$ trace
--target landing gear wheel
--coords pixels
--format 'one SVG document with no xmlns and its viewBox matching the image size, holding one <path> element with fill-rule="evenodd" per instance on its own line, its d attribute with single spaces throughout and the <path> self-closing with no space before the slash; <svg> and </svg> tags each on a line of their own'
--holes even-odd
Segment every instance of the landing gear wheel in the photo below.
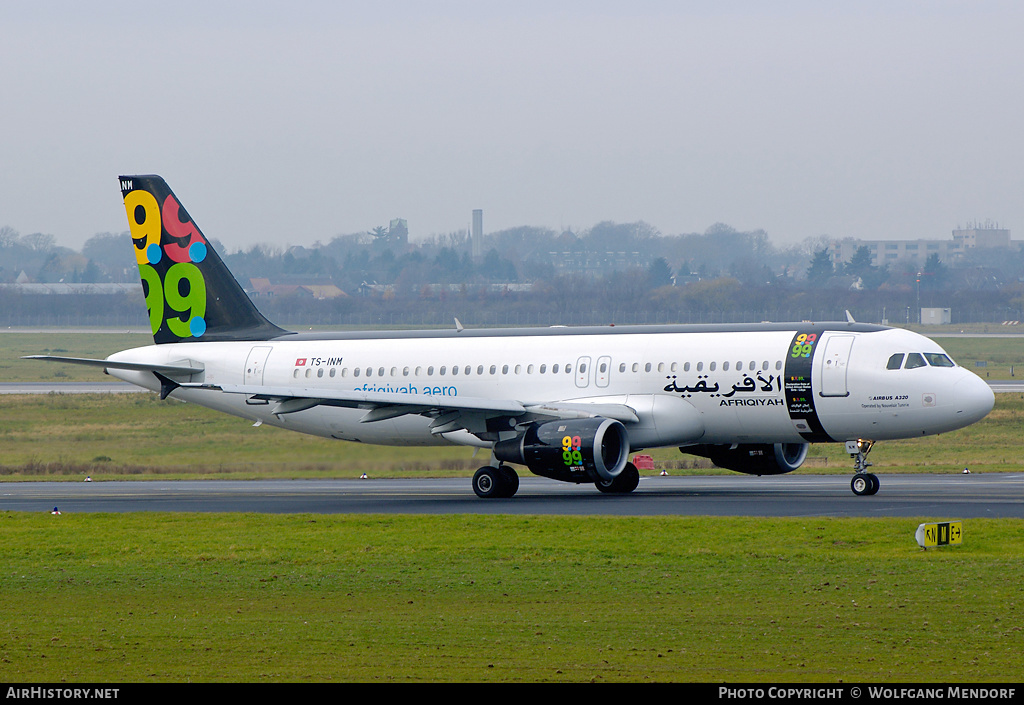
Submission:
<svg viewBox="0 0 1024 705">
<path fill-rule="evenodd" d="M 519 481 L 518 476 L 512 468 L 506 465 L 502 465 L 497 468 L 490 466 L 479 468 L 474 475 L 472 483 L 475 494 L 479 497 L 484 499 L 512 497 L 518 491 Z"/>
<path fill-rule="evenodd" d="M 486 499 L 494 498 L 500 496 L 499 489 L 502 485 L 501 478 L 497 468 L 486 466 L 477 470 L 473 477 L 472 484 L 474 491 L 478 497 Z"/>
<path fill-rule="evenodd" d="M 635 490 L 639 482 L 639 474 L 635 465 L 628 462 L 618 476 L 609 481 L 600 480 L 594 483 L 598 490 L 604 493 L 615 494 L 627 494 Z"/>
<path fill-rule="evenodd" d="M 870 473 L 858 473 L 853 478 L 851 482 L 851 488 L 855 495 L 862 496 L 868 496 L 876 494 L 880 488 L 880 483 L 877 477 Z"/>
<path fill-rule="evenodd" d="M 519 476 L 512 467 L 503 464 L 498 467 L 498 471 L 502 474 L 504 489 L 501 497 L 511 497 L 515 495 L 519 487 Z"/>
</svg>

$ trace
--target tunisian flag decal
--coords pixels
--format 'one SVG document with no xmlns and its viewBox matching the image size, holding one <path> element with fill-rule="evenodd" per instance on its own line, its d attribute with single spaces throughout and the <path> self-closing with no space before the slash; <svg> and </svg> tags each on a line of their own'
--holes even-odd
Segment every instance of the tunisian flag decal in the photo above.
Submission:
<svg viewBox="0 0 1024 705">
<path fill-rule="evenodd" d="M 305 358 L 298 358 L 295 363 L 295 366 L 299 367 L 304 366 L 306 365 L 307 359 Z"/>
</svg>

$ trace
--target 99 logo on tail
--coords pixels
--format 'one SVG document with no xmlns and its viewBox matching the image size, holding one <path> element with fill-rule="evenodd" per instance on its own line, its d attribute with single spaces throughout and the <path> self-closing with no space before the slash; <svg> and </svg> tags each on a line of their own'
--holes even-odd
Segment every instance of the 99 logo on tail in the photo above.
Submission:
<svg viewBox="0 0 1024 705">
<path fill-rule="evenodd" d="M 207 292 L 205 280 L 197 264 L 205 259 L 207 254 L 207 243 L 192 221 L 180 221 L 180 205 L 171 194 L 167 195 L 161 208 L 152 192 L 138 189 L 125 194 L 124 201 L 149 314 L 151 327 L 155 336 L 165 323 L 168 330 L 178 338 L 200 338 L 206 331 Z"/>
</svg>

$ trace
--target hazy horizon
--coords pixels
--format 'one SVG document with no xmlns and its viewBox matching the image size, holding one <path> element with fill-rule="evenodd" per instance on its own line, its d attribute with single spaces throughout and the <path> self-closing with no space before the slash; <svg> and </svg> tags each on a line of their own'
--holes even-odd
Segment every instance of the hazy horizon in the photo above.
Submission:
<svg viewBox="0 0 1024 705">
<path fill-rule="evenodd" d="M 233 250 L 257 244 L 306 245 L 406 218 L 412 240 L 469 228 L 472 209 L 483 208 L 485 233 L 522 225 L 582 231 L 602 221 L 645 222 L 667 235 L 700 232 L 719 222 L 741 231 L 762 230 L 780 247 L 818 236 L 888 239 L 947 238 L 958 225 L 991 220 L 1012 231 L 1024 227 L 1019 185 L 1024 146 L 1018 135 L 1022 98 L 1024 8 L 1009 2 L 865 2 L 851 6 L 804 2 L 563 2 L 305 3 L 185 2 L 161 6 L 122 1 L 84 4 L 59 1 L 0 6 L 7 41 L 0 51 L 0 83 L 4 95 L 0 221 L 22 233 L 44 232 L 76 250 L 95 233 L 128 229 L 116 180 L 119 174 L 156 173 L 163 175 L 207 235 Z"/>
</svg>

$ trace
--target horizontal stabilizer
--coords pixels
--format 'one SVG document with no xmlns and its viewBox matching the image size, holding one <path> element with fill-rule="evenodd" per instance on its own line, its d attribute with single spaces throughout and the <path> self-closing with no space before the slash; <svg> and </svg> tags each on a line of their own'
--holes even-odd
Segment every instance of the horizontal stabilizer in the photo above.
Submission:
<svg viewBox="0 0 1024 705">
<path fill-rule="evenodd" d="M 107 360 L 41 355 L 33 355 L 31 356 L 23 356 L 22 359 L 31 359 L 76 364 L 97 367 L 107 369 L 117 369 L 158 373 L 167 376 L 188 376 L 204 372 L 204 367 L 198 363 L 194 366 L 174 365 L 143 363 L 119 362 Z"/>
</svg>

